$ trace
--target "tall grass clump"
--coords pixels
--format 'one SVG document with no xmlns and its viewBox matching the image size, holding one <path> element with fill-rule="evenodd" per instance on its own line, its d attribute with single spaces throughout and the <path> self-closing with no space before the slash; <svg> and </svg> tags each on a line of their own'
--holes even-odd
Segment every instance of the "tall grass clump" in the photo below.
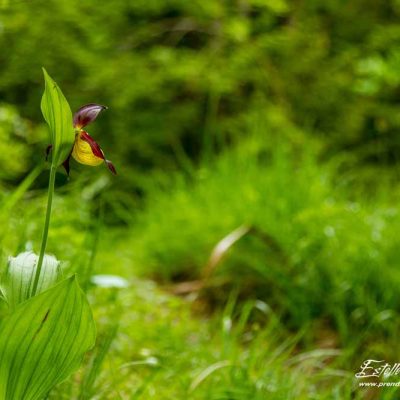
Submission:
<svg viewBox="0 0 400 400">
<path fill-rule="evenodd" d="M 155 277 L 165 282 L 180 281 L 207 280 L 205 292 L 207 299 L 223 303 L 230 289 L 238 290 L 244 298 L 258 298 L 268 303 L 292 328 L 317 327 L 315 334 L 330 327 L 338 331 L 340 340 L 352 340 L 353 331 L 362 332 L 366 341 L 376 332 L 391 332 L 397 327 L 396 318 L 400 304 L 400 297 L 397 289 L 400 279 L 397 264 L 399 243 L 394 234 L 399 218 L 398 209 L 386 204 L 374 209 L 361 198 L 356 198 L 332 183 L 335 170 L 334 163 L 319 163 L 315 144 L 257 132 L 235 146 L 227 149 L 210 164 L 201 165 L 190 180 L 179 172 L 170 180 L 150 189 L 144 212 L 135 218 L 132 228 L 132 257 L 141 273 Z M 242 227 L 244 234 L 230 243 L 233 234 Z M 223 249 L 216 263 L 212 255 Z"/>
</svg>

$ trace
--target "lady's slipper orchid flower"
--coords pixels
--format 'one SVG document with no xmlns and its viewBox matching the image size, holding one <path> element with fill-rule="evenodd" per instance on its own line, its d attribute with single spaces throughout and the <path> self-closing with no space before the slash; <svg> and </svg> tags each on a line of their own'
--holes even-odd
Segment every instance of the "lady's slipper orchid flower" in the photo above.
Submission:
<svg viewBox="0 0 400 400">
<path fill-rule="evenodd" d="M 75 130 L 75 141 L 72 149 L 67 158 L 62 164 L 69 176 L 69 163 L 71 156 L 79 163 L 91 166 L 97 166 L 104 162 L 112 173 L 116 175 L 116 171 L 112 162 L 106 159 L 104 153 L 98 144 L 87 132 L 82 129 L 83 128 L 95 120 L 100 112 L 108 108 L 97 104 L 88 104 L 83 106 L 74 114 L 73 123 Z M 50 145 L 47 151 L 48 154 L 51 148 Z"/>
</svg>

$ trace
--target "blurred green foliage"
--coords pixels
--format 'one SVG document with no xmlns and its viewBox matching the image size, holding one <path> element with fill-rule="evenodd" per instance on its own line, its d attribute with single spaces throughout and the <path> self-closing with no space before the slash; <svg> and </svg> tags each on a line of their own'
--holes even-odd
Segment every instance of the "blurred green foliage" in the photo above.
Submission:
<svg viewBox="0 0 400 400">
<path fill-rule="evenodd" d="M 88 364 L 83 371 L 85 387 L 79 387 L 80 377 L 66 382 L 52 398 L 84 398 L 83 392 L 99 393 L 99 398 L 186 398 L 213 399 L 362 398 L 366 392 L 354 390 L 352 375 L 364 359 L 373 357 L 398 363 L 399 295 L 399 222 L 400 74 L 400 1 L 289 0 L 146 0 L 116 0 L 100 3 L 93 0 L 0 1 L 0 133 L 0 221 L 5 227 L 0 234 L 0 249 L 3 256 L 37 248 L 40 237 L 47 175 L 32 167 L 42 165 L 48 138 L 39 108 L 42 85 L 41 66 L 45 67 L 60 85 L 74 111 L 84 103 L 96 102 L 110 106 L 88 130 L 115 164 L 119 175 L 114 179 L 105 168 L 87 168 L 73 163 L 70 181 L 59 170 L 49 251 L 57 254 L 69 271 L 79 271 L 86 287 L 91 274 L 97 272 L 146 277 L 168 285 L 203 279 L 214 246 L 241 225 L 252 229 L 228 249 L 200 293 L 189 293 L 189 304 L 163 294 L 139 280 L 118 299 L 115 292 L 93 296 L 102 340 L 110 342 L 107 332 L 116 330 L 115 315 L 121 316 L 121 330 L 112 343 L 107 365 Z M 327 347 L 344 351 L 333 361 L 329 355 L 321 362 L 308 355 L 298 361 L 293 351 L 323 349 Z M 216 312 L 208 320 L 195 320 L 187 308 L 199 306 Z M 247 308 L 260 300 L 269 317 L 260 321 Z M 197 386 L 196 376 L 222 361 L 228 361 Z M 276 354 L 277 331 L 293 343 Z M 154 356 L 161 365 L 144 365 L 142 370 L 132 363 Z M 369 398 L 395 399 L 396 392 L 368 393 Z M 224 312 L 232 292 L 238 295 L 234 307 Z M 93 384 L 94 369 L 100 368 L 99 379 Z M 232 322 L 235 330 L 230 336 L 227 325 Z M 143 355 L 130 341 L 143 347 Z"/>
<path fill-rule="evenodd" d="M 400 125 L 397 103 L 400 74 L 398 66 L 400 33 L 396 18 L 400 13 L 400 3 L 396 0 L 381 2 L 358 0 L 350 2 L 337 0 L 327 1 L 248 0 L 244 1 L 135 1 L 115 0 L 100 4 L 92 0 L 45 1 L 44 0 L 9 2 L 0 15 L 0 48 L 4 49 L 0 56 L 0 97 L 4 102 L 17 105 L 22 115 L 36 122 L 42 122 L 38 108 L 41 80 L 40 67 L 45 66 L 62 85 L 75 110 L 84 103 L 95 101 L 111 107 L 96 127 L 106 152 L 113 155 L 126 170 L 122 177 L 134 187 L 137 174 L 132 172 L 154 166 L 174 167 L 182 147 L 190 157 L 196 159 L 203 149 L 207 151 L 246 134 L 243 121 L 252 115 L 255 100 L 261 96 L 265 99 L 264 111 L 278 109 L 283 119 L 309 133 L 323 137 L 329 154 L 340 149 L 353 150 L 363 162 L 391 163 L 396 159 L 399 148 L 398 130 Z"/>
<path fill-rule="evenodd" d="M 240 147 L 222 154 L 217 161 L 199 170 L 193 183 L 179 175 L 167 183 L 162 180 L 151 190 L 152 196 L 147 202 L 147 208 L 136 215 L 130 248 L 136 269 L 159 279 L 170 280 L 191 280 L 203 278 L 213 249 L 217 243 L 244 224 L 252 228 L 249 232 L 224 253 L 224 258 L 213 268 L 210 286 L 203 294 L 220 304 L 225 301 L 227 293 L 236 288 L 244 298 L 257 298 L 266 302 L 286 320 L 287 326 L 298 329 L 319 320 L 333 326 L 343 342 L 352 341 L 355 332 L 363 333 L 364 339 L 359 338 L 358 346 L 371 339 L 368 332 L 394 332 L 398 326 L 400 307 L 398 261 L 400 256 L 398 235 L 399 209 L 386 203 L 370 203 L 362 199 L 352 200 L 332 184 L 332 174 L 336 169 L 328 166 L 319 167 L 312 147 L 305 150 L 294 149 L 279 137 L 267 144 L 263 136 L 256 136 L 250 140 L 243 141 Z"/>
<path fill-rule="evenodd" d="M 7 181 L 13 184 L 13 179 L 17 179 L 22 174 L 26 172 L 29 153 L 29 149 L 26 144 L 29 131 L 28 123 L 21 118 L 13 106 L 0 105 L 0 181 Z"/>
</svg>

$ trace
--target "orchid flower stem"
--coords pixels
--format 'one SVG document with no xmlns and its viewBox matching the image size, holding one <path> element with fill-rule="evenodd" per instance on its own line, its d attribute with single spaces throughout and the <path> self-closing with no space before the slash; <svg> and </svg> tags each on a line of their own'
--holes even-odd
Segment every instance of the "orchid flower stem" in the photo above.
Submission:
<svg viewBox="0 0 400 400">
<path fill-rule="evenodd" d="M 50 171 L 47 205 L 46 213 L 42 238 L 41 245 L 38 262 L 35 275 L 31 296 L 35 296 L 37 289 L 39 281 L 44 257 L 46 248 L 47 241 L 50 222 L 52 203 L 55 183 L 56 171 L 57 167 L 54 165 L 52 165 Z"/>
</svg>

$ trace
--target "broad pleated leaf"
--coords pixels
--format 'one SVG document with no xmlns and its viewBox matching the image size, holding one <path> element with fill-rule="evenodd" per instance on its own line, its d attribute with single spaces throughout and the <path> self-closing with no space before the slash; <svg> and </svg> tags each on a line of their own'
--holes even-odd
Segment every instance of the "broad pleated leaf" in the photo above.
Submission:
<svg viewBox="0 0 400 400">
<path fill-rule="evenodd" d="M 0 325 L 0 400 L 42 400 L 54 385 L 64 380 L 74 371 L 78 368 L 86 351 L 93 347 L 95 340 L 95 328 L 89 304 L 84 294 L 79 287 L 75 277 L 67 279 L 50 289 L 20 304 L 11 315 L 5 318 Z"/>
<path fill-rule="evenodd" d="M 74 142 L 75 134 L 73 126 L 72 112 L 68 103 L 62 92 L 58 86 L 48 74 L 46 70 L 43 68 L 45 83 L 45 90 L 42 97 L 41 104 L 41 108 L 44 118 L 49 126 L 52 149 L 52 164 L 58 166 L 67 158 L 72 148 Z"/>
<path fill-rule="evenodd" d="M 9 257 L 7 268 L 1 279 L 1 291 L 7 302 L 12 310 L 19 304 L 31 297 L 33 284 L 37 268 L 38 256 L 30 251 L 21 253 L 14 257 Z M 36 293 L 40 293 L 54 286 L 61 278 L 61 273 L 60 262 L 54 256 L 46 254 L 44 257 Z"/>
</svg>

